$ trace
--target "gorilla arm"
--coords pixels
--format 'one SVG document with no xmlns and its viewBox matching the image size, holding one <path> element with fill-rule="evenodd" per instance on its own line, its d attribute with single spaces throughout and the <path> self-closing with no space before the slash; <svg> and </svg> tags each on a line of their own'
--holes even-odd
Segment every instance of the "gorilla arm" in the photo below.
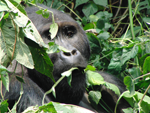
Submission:
<svg viewBox="0 0 150 113">
<path fill-rule="evenodd" d="M 103 101 L 112 109 L 113 112 L 114 110 L 114 109 L 118 99 L 118 95 L 114 94 L 116 93 L 111 90 L 106 88 L 107 87 L 103 85 L 102 87 L 101 85 L 101 92 Z M 125 90 L 126 91 L 125 85 L 124 85 L 122 81 L 113 75 L 106 73 L 107 72 L 98 71 L 99 74 L 103 77 L 106 82 L 111 83 L 115 85 L 119 88 L 119 89 L 122 94 Z M 106 113 L 106 111 L 100 106 L 98 106 L 98 110 L 94 110 L 91 106 L 91 105 L 88 99 L 88 94 L 85 92 L 83 97 L 79 104 L 79 106 L 82 106 L 83 107 L 99 113 L 99 112 L 102 113 Z M 126 100 L 122 98 L 119 102 L 119 103 L 117 107 L 117 112 L 119 113 L 123 113 L 122 109 L 130 107 L 130 105 L 125 101 Z M 101 99 L 100 102 L 101 104 Z"/>
<path fill-rule="evenodd" d="M 7 91 L 6 90 L 4 86 L 2 86 L 2 90 L 3 96 L 5 100 L 8 99 L 9 106 L 10 110 L 18 100 L 20 96 L 21 97 L 17 106 L 17 112 L 19 112 L 19 113 L 25 110 L 27 107 L 31 106 L 40 105 L 38 106 L 42 105 L 42 101 L 44 94 L 44 93 L 40 87 L 29 78 L 28 79 L 27 72 L 27 71 L 25 67 L 23 67 L 24 75 L 23 77 L 24 83 L 19 82 L 16 78 L 16 75 L 20 77 L 21 77 L 22 73 L 21 65 L 19 64 L 17 64 L 16 71 L 16 73 L 12 74 L 13 73 L 9 74 L 10 83 L 9 86 L 9 92 Z M 13 72 L 15 68 L 16 63 L 15 59 L 12 63 L 13 65 L 8 67 L 7 69 L 11 72 Z M 50 101 L 48 97 L 46 95 L 45 99 L 45 103 L 49 102 Z M 21 90 L 21 86 L 23 88 L 23 92 L 22 97 L 20 94 Z M 0 99 L 2 98 L 0 95 Z"/>
</svg>

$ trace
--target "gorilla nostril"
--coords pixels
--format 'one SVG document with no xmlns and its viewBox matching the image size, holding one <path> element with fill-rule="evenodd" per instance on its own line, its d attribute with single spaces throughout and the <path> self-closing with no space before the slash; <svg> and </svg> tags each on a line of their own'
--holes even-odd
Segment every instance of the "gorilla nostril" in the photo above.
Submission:
<svg viewBox="0 0 150 113">
<path fill-rule="evenodd" d="M 62 53 L 66 56 L 71 56 L 71 53 L 67 52 L 64 52 Z"/>
<path fill-rule="evenodd" d="M 71 53 L 73 54 L 71 55 L 76 55 L 77 54 L 77 50 L 73 50 Z"/>
</svg>

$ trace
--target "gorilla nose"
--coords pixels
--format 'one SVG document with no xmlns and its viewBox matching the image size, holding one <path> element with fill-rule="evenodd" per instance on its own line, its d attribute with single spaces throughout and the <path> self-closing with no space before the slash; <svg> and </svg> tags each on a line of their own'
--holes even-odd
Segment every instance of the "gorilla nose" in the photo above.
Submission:
<svg viewBox="0 0 150 113">
<path fill-rule="evenodd" d="M 84 59 L 86 58 L 83 58 L 81 54 L 78 50 L 74 49 L 72 51 L 68 52 L 62 52 L 61 50 L 60 55 L 60 57 L 63 62 L 68 64 L 71 65 L 78 67 L 86 67 L 87 63 L 88 62 Z"/>
<path fill-rule="evenodd" d="M 75 50 L 73 50 L 70 52 L 63 52 L 64 56 L 65 56 L 77 55 L 77 50 L 73 49 Z"/>
</svg>

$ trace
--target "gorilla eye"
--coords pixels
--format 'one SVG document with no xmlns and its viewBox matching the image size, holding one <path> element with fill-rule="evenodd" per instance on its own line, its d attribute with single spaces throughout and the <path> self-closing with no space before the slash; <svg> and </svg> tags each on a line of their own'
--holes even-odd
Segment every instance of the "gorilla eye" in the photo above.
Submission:
<svg viewBox="0 0 150 113">
<path fill-rule="evenodd" d="M 77 31 L 75 27 L 73 26 L 66 26 L 64 27 L 63 28 L 63 32 L 66 36 L 71 37 L 73 37 L 74 33 L 75 35 Z"/>
<path fill-rule="evenodd" d="M 51 40 L 51 35 L 49 31 L 50 30 L 45 30 L 47 31 L 44 31 L 43 35 L 50 40 Z"/>
</svg>

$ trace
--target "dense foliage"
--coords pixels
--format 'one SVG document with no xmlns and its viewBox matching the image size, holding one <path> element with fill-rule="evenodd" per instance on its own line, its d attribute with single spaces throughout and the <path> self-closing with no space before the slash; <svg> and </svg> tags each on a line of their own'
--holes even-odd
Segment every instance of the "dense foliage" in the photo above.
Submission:
<svg viewBox="0 0 150 113">
<path fill-rule="evenodd" d="M 89 64 L 85 70 L 87 74 L 87 84 L 89 89 L 89 99 L 94 106 L 96 106 L 101 98 L 101 93 L 92 87 L 103 84 L 108 88 L 112 90 L 118 95 L 120 95 L 118 102 L 121 98 L 125 98 L 132 107 L 124 110 L 125 113 L 131 112 L 129 113 L 135 112 L 146 113 L 150 112 L 150 77 L 149 79 L 150 71 L 150 31 L 149 27 L 150 23 L 150 14 L 149 10 L 150 8 L 150 4 L 149 0 L 130 0 L 124 2 L 121 0 L 109 0 L 109 3 L 105 0 L 45 0 L 46 1 L 38 0 L 25 0 L 22 3 L 21 0 L 1 0 L 0 3 L 0 75 L 1 84 L 2 82 L 8 91 L 9 89 L 9 81 L 8 72 L 6 68 L 10 65 L 12 60 L 15 59 L 21 64 L 31 69 L 35 68 L 37 70 L 53 79 L 52 72 L 53 65 L 49 59 L 47 53 L 59 52 L 59 50 L 68 51 L 63 48 L 59 46 L 54 43 L 50 43 L 49 46 L 44 44 L 38 32 L 30 20 L 29 20 L 23 7 L 21 4 L 32 5 L 36 3 L 43 2 L 47 5 L 54 8 L 70 13 L 83 28 L 87 33 L 91 48 L 91 55 L 90 59 Z M 125 85 L 126 85 L 127 91 L 121 94 L 116 86 L 112 84 L 105 82 L 103 78 L 98 74 L 94 70 L 104 70 L 115 75 L 122 80 L 123 80 Z M 44 105 L 40 107 L 34 107 L 27 109 L 26 113 L 27 112 L 34 110 L 38 112 L 42 111 L 54 112 L 58 112 L 60 109 L 67 112 L 72 112 L 71 109 L 72 107 L 76 108 L 76 106 L 71 106 L 63 105 L 51 102 L 51 103 Z M 2 99 L 0 103 L 0 108 L 1 112 L 6 112 L 8 105 L 7 100 Z M 48 10 L 38 8 L 37 14 L 42 14 L 46 19 L 49 15 Z M 54 38 L 56 34 L 58 27 L 54 20 L 51 32 Z M 72 69 L 67 72 L 62 73 L 63 77 L 66 76 L 70 76 Z M 30 48 L 24 41 L 25 36 L 28 44 L 33 45 Z M 15 111 L 16 103 L 11 111 Z M 24 81 L 20 78 L 17 79 L 22 82 Z M 56 82 L 55 87 L 58 83 L 60 82 Z M 40 60 L 43 63 L 39 63 Z M 41 48 L 37 48 L 40 46 Z M 37 57 L 37 53 L 39 53 Z"/>
</svg>

